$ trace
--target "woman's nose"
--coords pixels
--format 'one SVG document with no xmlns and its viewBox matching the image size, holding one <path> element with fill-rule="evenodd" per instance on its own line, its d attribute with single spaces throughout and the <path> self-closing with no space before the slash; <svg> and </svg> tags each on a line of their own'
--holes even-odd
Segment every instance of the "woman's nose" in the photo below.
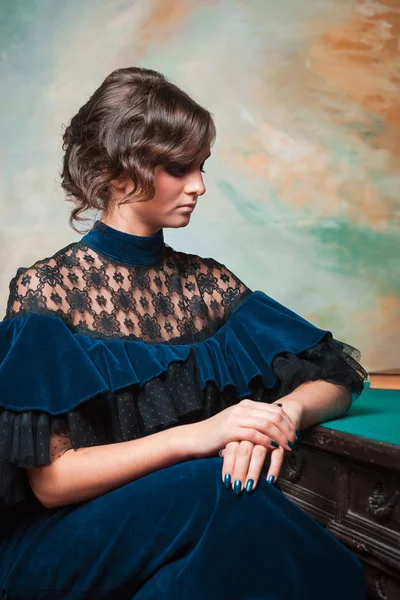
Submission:
<svg viewBox="0 0 400 600">
<path fill-rule="evenodd" d="M 191 194 L 196 194 L 196 196 L 200 196 L 204 194 L 206 190 L 202 175 L 199 173 L 200 174 L 193 175 L 189 182 L 187 184 L 185 189 L 186 193 Z"/>
</svg>

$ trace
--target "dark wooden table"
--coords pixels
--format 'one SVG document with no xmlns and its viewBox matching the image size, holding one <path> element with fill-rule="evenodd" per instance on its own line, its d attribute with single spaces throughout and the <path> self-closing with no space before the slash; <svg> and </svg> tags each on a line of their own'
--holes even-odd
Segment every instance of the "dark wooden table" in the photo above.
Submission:
<svg viewBox="0 0 400 600">
<path fill-rule="evenodd" d="M 377 441 L 321 426 L 316 426 L 302 433 L 299 451 L 287 455 L 278 481 L 283 493 L 327 529 L 358 556 L 364 566 L 368 588 L 368 599 L 400 600 L 400 446 Z"/>
</svg>

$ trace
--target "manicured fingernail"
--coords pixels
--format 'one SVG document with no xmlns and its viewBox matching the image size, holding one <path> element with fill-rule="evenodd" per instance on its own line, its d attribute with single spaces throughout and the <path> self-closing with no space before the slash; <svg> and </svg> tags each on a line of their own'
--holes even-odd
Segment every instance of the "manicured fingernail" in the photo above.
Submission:
<svg viewBox="0 0 400 600">
<path fill-rule="evenodd" d="M 299 438 L 300 436 L 300 432 L 297 428 L 296 430 L 296 437 Z"/>
<path fill-rule="evenodd" d="M 236 480 L 234 484 L 234 493 L 238 495 L 241 491 L 242 483 L 240 480 Z"/>
<path fill-rule="evenodd" d="M 274 481 L 275 481 L 275 477 L 274 476 L 270 476 L 267 481 L 269 484 L 273 485 Z"/>
<path fill-rule="evenodd" d="M 289 447 L 293 450 L 295 450 L 295 447 L 293 443 L 289 440 L 288 439 L 288 443 L 287 441 Z"/>
<path fill-rule="evenodd" d="M 225 488 L 228 488 L 230 486 L 231 480 L 231 476 L 230 474 L 226 474 L 224 478 L 224 484 Z"/>
<path fill-rule="evenodd" d="M 249 479 L 246 484 L 246 488 L 245 488 L 247 492 L 249 492 L 251 491 L 253 487 L 254 481 L 253 479 Z"/>
<path fill-rule="evenodd" d="M 275 447 L 276 448 L 280 447 L 278 446 L 280 445 L 273 440 L 271 440 L 271 446 Z"/>
</svg>

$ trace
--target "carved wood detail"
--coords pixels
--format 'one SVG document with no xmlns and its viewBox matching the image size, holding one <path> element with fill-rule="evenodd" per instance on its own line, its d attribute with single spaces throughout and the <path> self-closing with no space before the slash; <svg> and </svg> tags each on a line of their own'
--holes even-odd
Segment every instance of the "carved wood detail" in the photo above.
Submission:
<svg viewBox="0 0 400 600">
<path fill-rule="evenodd" d="M 389 494 L 385 491 L 385 487 L 382 482 L 377 482 L 371 494 L 368 498 L 368 511 L 371 516 L 377 520 L 386 521 L 390 519 L 397 505 L 400 496 L 400 492 L 396 491 L 389 499 Z"/>
<path fill-rule="evenodd" d="M 377 597 L 381 600 L 387 600 L 388 598 L 386 590 L 386 585 L 387 577 L 382 574 L 378 574 L 380 575 L 375 576 L 373 582 L 374 580 L 374 584 Z"/>
<path fill-rule="evenodd" d="M 362 563 L 365 569 L 369 600 L 400 600 L 400 556 L 399 523 L 400 489 L 400 447 L 318 426 L 302 432 L 300 443 L 300 452 L 287 454 L 280 477 L 282 492 L 300 507 L 323 525 L 340 541 L 353 551 Z"/>
<path fill-rule="evenodd" d="M 303 475 L 304 467 L 305 463 L 305 459 L 299 459 L 293 451 L 287 457 L 287 470 L 286 477 L 290 482 L 295 483 L 299 481 Z"/>
</svg>

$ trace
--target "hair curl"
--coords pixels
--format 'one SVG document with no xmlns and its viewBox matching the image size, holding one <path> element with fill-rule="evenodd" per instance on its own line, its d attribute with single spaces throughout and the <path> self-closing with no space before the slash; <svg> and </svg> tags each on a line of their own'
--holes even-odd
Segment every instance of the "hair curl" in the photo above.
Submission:
<svg viewBox="0 0 400 600">
<path fill-rule="evenodd" d="M 214 143 L 216 132 L 211 113 L 194 101 L 182 90 L 157 71 L 136 67 L 116 69 L 110 74 L 71 120 L 63 135 L 63 149 L 65 153 L 62 161 L 61 184 L 67 195 L 67 200 L 74 204 L 70 217 L 70 225 L 77 231 L 75 223 L 89 220 L 81 215 L 91 209 L 107 212 L 110 207 L 112 186 L 111 181 L 124 174 L 132 179 L 135 188 L 123 202 L 129 202 L 134 194 L 139 201 L 149 201 L 154 195 L 154 168 L 158 165 L 178 164 L 183 168 L 191 166 L 206 148 Z"/>
</svg>

